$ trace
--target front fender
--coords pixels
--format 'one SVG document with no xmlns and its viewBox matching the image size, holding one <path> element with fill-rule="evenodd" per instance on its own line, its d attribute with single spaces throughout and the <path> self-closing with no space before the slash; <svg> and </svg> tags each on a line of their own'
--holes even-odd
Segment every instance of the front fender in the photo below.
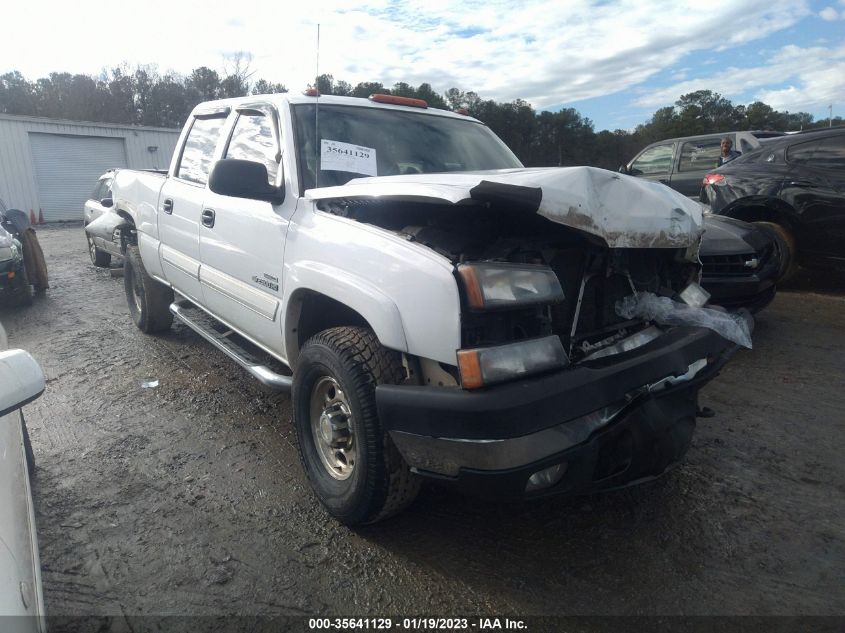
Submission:
<svg viewBox="0 0 845 633">
<path fill-rule="evenodd" d="M 110 210 L 94 220 L 85 226 L 85 231 L 93 238 L 98 238 L 112 244 L 115 231 L 129 225 L 127 218 L 118 214 L 117 212 Z"/>
<path fill-rule="evenodd" d="M 388 348 L 404 352 L 409 350 L 400 312 L 395 302 L 372 283 L 334 266 L 311 260 L 304 260 L 291 265 L 288 274 L 289 282 L 285 284 L 285 303 L 286 307 L 285 330 L 285 343 L 289 362 L 294 362 L 298 346 L 296 330 L 298 320 L 294 313 L 298 308 L 297 296 L 304 291 L 313 291 L 335 300 L 360 314 L 368 323 L 381 343 Z"/>
</svg>

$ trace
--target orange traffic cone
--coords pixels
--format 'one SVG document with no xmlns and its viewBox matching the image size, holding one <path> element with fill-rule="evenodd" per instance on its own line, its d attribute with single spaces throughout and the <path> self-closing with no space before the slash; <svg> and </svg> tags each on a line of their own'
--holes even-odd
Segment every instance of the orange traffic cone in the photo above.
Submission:
<svg viewBox="0 0 845 633">
<path fill-rule="evenodd" d="M 42 225 L 46 223 L 43 215 L 43 211 L 40 207 L 39 212 L 38 225 Z"/>
<path fill-rule="evenodd" d="M 38 223 L 37 222 L 34 213 L 32 209 L 30 209 L 30 223 L 34 225 Z"/>
</svg>

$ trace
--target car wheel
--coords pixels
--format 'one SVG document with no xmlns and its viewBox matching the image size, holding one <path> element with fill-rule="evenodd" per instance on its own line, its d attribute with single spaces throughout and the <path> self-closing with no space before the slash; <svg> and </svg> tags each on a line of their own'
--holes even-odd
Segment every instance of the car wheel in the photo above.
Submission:
<svg viewBox="0 0 845 633">
<path fill-rule="evenodd" d="M 776 283 L 786 280 L 793 276 L 797 270 L 796 256 L 797 252 L 795 238 L 791 231 L 780 224 L 773 222 L 760 221 L 752 223 L 759 227 L 771 236 L 775 241 L 776 249 L 781 261 L 780 269 L 776 281 Z"/>
<path fill-rule="evenodd" d="M 124 287 L 130 314 L 137 327 L 145 333 L 152 333 L 168 329 L 172 325 L 173 316 L 169 308 L 174 298 L 173 290 L 152 278 L 146 272 L 137 245 L 128 245 L 124 258 Z"/>
<path fill-rule="evenodd" d="M 412 473 L 390 438 L 383 430 L 377 415 L 375 389 L 378 384 L 394 384 L 402 380 L 404 373 L 400 355 L 381 346 L 371 329 L 358 327 L 338 327 L 323 331 L 307 341 L 298 358 L 292 389 L 294 421 L 302 463 L 315 494 L 328 513 L 340 522 L 350 525 L 376 522 L 399 512 L 411 503 L 419 491 L 420 479 Z"/>
<path fill-rule="evenodd" d="M 30 283 L 28 273 L 25 265 L 22 265 L 20 270 L 16 274 L 13 287 L 9 291 L 10 304 L 15 307 L 28 306 L 33 303 L 33 289 Z"/>
<path fill-rule="evenodd" d="M 99 249 L 95 244 L 91 236 L 86 233 L 86 237 L 88 244 L 89 255 L 93 265 L 97 267 L 107 267 L 110 265 L 112 257 L 110 253 L 105 252 Z"/>
</svg>

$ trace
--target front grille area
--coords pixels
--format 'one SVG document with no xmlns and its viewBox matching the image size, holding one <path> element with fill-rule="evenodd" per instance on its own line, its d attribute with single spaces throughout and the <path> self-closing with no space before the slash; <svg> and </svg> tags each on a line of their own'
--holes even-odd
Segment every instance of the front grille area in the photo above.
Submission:
<svg viewBox="0 0 845 633">
<path fill-rule="evenodd" d="M 762 261 L 755 253 L 745 253 L 747 254 L 702 256 L 701 260 L 703 268 L 703 275 L 711 277 L 730 276 L 743 276 L 752 273 L 758 269 Z"/>
</svg>

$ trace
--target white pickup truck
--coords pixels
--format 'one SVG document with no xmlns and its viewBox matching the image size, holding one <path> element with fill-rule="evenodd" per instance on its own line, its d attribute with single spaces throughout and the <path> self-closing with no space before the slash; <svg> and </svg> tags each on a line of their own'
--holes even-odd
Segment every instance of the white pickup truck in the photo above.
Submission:
<svg viewBox="0 0 845 633">
<path fill-rule="evenodd" d="M 167 175 L 119 169 L 114 178 L 112 211 L 87 227 L 88 232 L 118 244 L 125 257 L 125 288 L 132 319 L 147 334 L 166 329 L 176 316 L 271 388 L 291 389 L 296 430 L 303 464 L 317 497 L 332 516 L 348 524 L 372 522 L 398 512 L 414 499 L 422 476 L 500 499 L 598 491 L 658 476 L 685 454 L 695 426 L 698 389 L 716 374 L 736 346 L 712 330 L 644 312 L 624 318 L 616 302 L 637 297 L 690 300 L 701 272 L 697 254 L 703 222 L 700 205 L 660 185 L 593 168 L 527 169 L 484 124 L 466 115 L 427 108 L 425 102 L 381 94 L 365 99 L 320 96 L 313 92 L 214 101 L 197 106 L 187 121 Z M 720 314 L 693 301 L 686 311 Z"/>
</svg>

